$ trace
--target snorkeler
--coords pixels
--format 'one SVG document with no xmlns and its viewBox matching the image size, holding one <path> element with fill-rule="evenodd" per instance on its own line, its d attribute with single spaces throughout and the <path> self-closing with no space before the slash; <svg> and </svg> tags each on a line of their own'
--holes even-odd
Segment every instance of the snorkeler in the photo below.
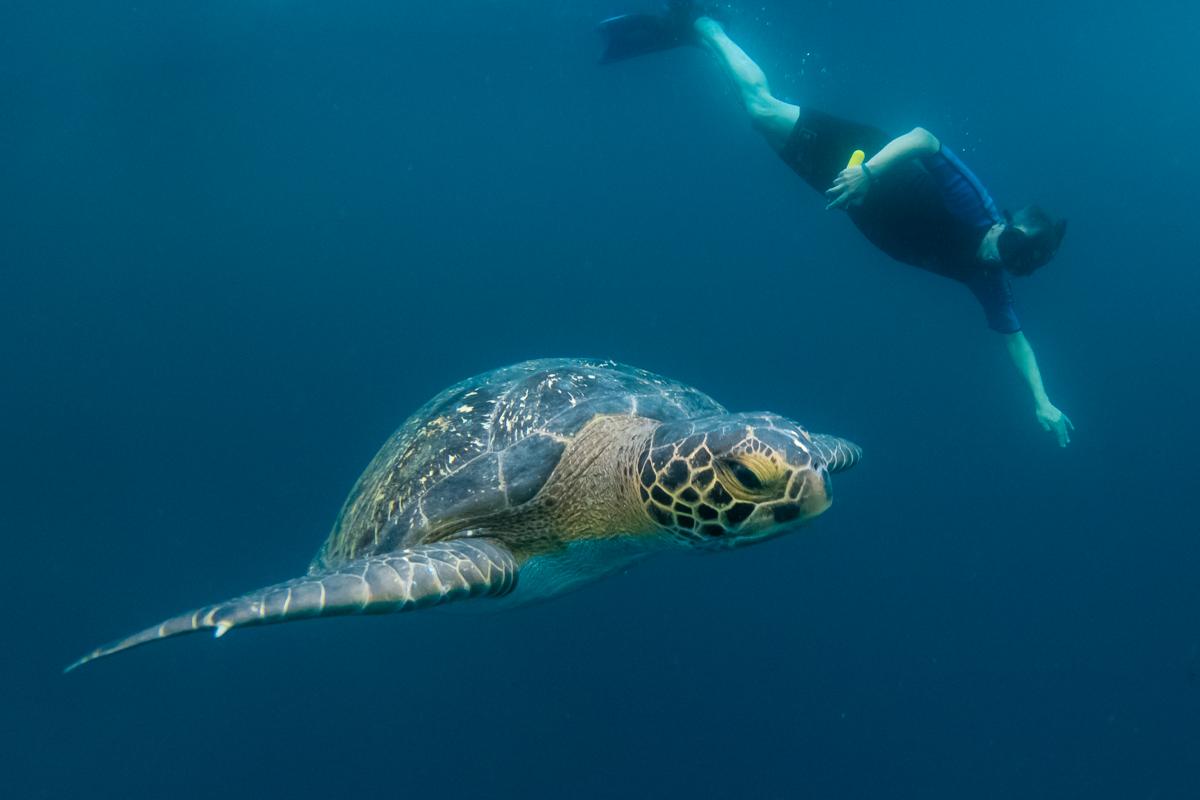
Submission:
<svg viewBox="0 0 1200 800">
<path fill-rule="evenodd" d="M 1049 401 L 1034 353 L 1013 309 L 1010 275 L 1027 276 L 1051 260 L 1064 237 L 1066 224 L 1033 205 L 1002 215 L 977 177 L 931 133 L 921 127 L 895 138 L 874 127 L 842 119 L 815 109 L 786 103 L 772 96 L 764 73 L 701 6 L 691 0 L 669 0 L 665 14 L 629 14 L 607 19 L 598 26 L 606 45 L 600 62 L 609 63 L 687 44 L 697 45 L 710 52 L 737 89 L 755 127 L 790 168 L 828 199 L 827 209 L 843 209 L 866 238 L 892 258 L 966 284 L 981 304 L 990 328 L 1004 336 L 1010 357 L 1032 392 L 1037 420 L 1065 448 L 1074 427 L 1069 418 Z M 858 150 L 865 151 L 866 159 L 850 157 Z"/>
</svg>

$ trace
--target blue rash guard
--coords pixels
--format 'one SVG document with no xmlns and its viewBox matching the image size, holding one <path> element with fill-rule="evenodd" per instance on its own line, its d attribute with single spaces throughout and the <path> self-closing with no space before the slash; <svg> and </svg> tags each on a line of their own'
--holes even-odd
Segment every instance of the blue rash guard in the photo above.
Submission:
<svg viewBox="0 0 1200 800">
<path fill-rule="evenodd" d="M 983 237 L 994 224 L 1005 221 L 981 181 L 944 145 L 934 154 L 896 164 L 875 178 L 862 204 L 847 210 L 852 221 L 873 244 L 895 259 L 966 284 L 983 307 L 989 328 L 1004 334 L 1016 333 L 1022 327 L 1014 311 L 1010 278 L 1000 266 L 982 262 L 977 255 Z M 893 138 L 879 129 L 840 119 L 813 109 L 804 108 L 780 156 L 818 192 L 829 188 L 855 148 L 874 155 Z"/>
<path fill-rule="evenodd" d="M 850 210 L 850 217 L 867 238 L 895 259 L 959 281 L 968 287 L 983 307 L 990 329 L 1009 335 L 1022 327 L 1015 313 L 1009 276 L 999 265 L 984 264 L 978 257 L 979 246 L 984 236 L 993 225 L 1004 221 L 991 197 L 976 176 L 944 145 L 936 153 L 897 165 L 872 185 L 863 204 Z"/>
</svg>

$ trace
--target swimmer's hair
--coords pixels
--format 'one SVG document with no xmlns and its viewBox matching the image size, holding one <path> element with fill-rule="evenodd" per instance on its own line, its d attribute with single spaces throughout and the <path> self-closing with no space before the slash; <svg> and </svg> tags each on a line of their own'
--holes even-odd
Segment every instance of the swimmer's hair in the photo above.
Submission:
<svg viewBox="0 0 1200 800">
<path fill-rule="evenodd" d="M 1029 233 L 1025 238 L 1029 240 L 1025 248 L 1027 256 L 1005 266 L 1016 275 L 1028 275 L 1051 260 L 1065 237 L 1068 222 L 1064 219 L 1057 219 L 1037 205 L 1027 205 L 1007 215 L 1011 225 L 1018 225 Z"/>
</svg>

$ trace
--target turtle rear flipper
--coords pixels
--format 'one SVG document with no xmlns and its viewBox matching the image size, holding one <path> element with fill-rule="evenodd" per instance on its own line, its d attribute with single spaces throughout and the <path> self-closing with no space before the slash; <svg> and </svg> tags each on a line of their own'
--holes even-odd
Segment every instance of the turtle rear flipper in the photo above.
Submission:
<svg viewBox="0 0 1200 800">
<path fill-rule="evenodd" d="M 218 637 L 235 627 L 286 622 L 302 618 L 363 613 L 385 613 L 414 610 L 472 597 L 505 595 L 515 587 L 518 566 L 511 552 L 499 543 L 483 538 L 463 538 L 429 544 L 350 562 L 331 570 L 315 573 L 257 590 L 242 596 L 171 618 L 161 624 L 95 649 L 63 670 L 68 672 L 92 660 L 159 639 L 210 629 Z"/>
</svg>

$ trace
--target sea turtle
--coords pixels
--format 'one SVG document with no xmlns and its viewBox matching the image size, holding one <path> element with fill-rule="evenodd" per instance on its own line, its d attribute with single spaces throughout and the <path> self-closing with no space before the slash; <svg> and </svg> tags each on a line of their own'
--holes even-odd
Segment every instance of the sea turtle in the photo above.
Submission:
<svg viewBox="0 0 1200 800">
<path fill-rule="evenodd" d="M 491 597 L 491 606 L 539 601 L 612 573 L 652 553 L 675 549 L 720 550 L 761 541 L 791 530 L 830 506 L 829 474 L 852 467 L 860 458 L 860 448 L 839 438 L 809 433 L 792 421 L 771 413 L 730 413 L 701 391 L 646 371 L 608 361 L 549 359 L 520 363 L 470 378 L 442 392 L 411 417 L 388 439 L 356 483 L 307 575 L 190 612 L 92 651 L 67 668 L 150 641 L 210 628 L 219 637 L 232 628 L 326 615 L 407 611 L 470 598 Z"/>
</svg>

